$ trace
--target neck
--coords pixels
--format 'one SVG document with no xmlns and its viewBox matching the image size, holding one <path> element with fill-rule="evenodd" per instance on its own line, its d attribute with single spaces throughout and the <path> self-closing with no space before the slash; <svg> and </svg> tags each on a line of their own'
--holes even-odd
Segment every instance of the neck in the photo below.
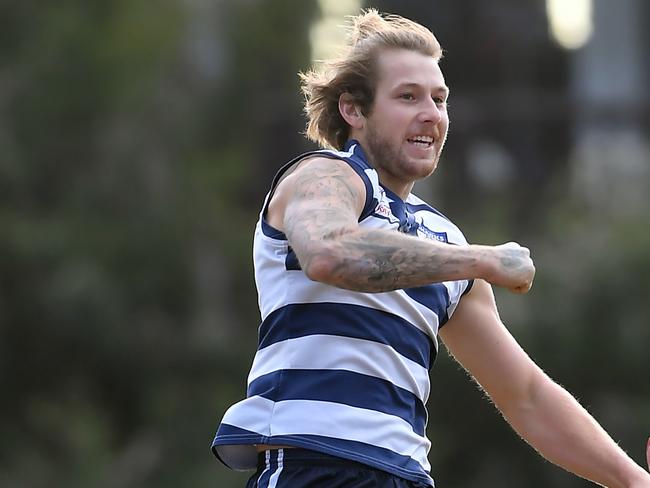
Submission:
<svg viewBox="0 0 650 488">
<path fill-rule="evenodd" d="M 414 185 L 414 182 L 406 183 L 396 180 L 393 176 L 378 168 L 375 168 L 379 176 L 379 180 L 382 185 L 390 190 L 398 196 L 403 200 L 406 200 L 412 189 Z"/>
</svg>

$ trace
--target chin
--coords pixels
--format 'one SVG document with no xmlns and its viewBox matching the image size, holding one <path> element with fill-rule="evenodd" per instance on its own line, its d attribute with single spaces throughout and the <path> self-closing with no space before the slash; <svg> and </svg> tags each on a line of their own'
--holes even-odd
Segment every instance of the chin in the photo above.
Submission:
<svg viewBox="0 0 650 488">
<path fill-rule="evenodd" d="M 420 179 L 425 178 L 432 174 L 435 170 L 437 168 L 438 162 L 437 158 L 432 160 L 433 159 L 421 159 L 411 160 L 410 165 L 415 178 Z"/>
</svg>

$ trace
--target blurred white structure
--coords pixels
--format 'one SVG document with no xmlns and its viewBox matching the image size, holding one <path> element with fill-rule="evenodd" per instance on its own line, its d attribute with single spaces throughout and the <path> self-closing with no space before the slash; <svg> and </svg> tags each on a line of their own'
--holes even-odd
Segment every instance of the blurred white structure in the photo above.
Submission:
<svg viewBox="0 0 650 488">
<path fill-rule="evenodd" d="M 311 58 L 313 62 L 323 61 L 331 58 L 344 46 L 346 32 L 343 26 L 342 20 L 345 16 L 358 14 L 362 6 L 362 0 L 319 0 L 318 2 L 322 16 L 320 20 L 313 25 L 311 32 L 311 44 L 312 54 Z"/>
<path fill-rule="evenodd" d="M 553 38 L 563 47 L 569 49 L 576 49 L 585 45 L 589 40 L 593 31 L 592 14 L 593 4 L 593 0 L 546 0 L 546 7 L 550 33 Z"/>
<path fill-rule="evenodd" d="M 571 99 L 575 102 L 572 182 L 575 192 L 598 211 L 606 209 L 610 212 L 626 214 L 636 212 L 647 206 L 650 193 L 650 140 L 647 131 L 647 122 L 649 102 L 648 75 L 650 68 L 650 57 L 643 47 L 643 40 L 650 26 L 650 21 L 644 13 L 648 7 L 643 0 L 594 0 L 594 33 L 590 41 L 583 48 L 572 52 L 571 73 Z"/>
</svg>

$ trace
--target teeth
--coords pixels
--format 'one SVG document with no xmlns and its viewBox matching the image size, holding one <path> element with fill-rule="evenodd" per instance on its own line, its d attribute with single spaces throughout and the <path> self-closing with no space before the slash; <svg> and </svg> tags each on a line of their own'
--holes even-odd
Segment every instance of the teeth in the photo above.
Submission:
<svg viewBox="0 0 650 488">
<path fill-rule="evenodd" d="M 430 144 L 433 142 L 433 138 L 429 136 L 417 136 L 410 139 L 409 140 L 413 142 L 420 143 Z"/>
</svg>

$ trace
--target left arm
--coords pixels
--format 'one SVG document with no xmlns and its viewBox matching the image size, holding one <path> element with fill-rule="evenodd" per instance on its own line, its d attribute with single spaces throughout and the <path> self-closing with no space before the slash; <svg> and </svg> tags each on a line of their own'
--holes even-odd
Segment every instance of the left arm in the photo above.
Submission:
<svg viewBox="0 0 650 488">
<path fill-rule="evenodd" d="M 650 488 L 650 474 L 633 462 L 583 407 L 564 389 L 548 377 L 521 348 L 500 320 L 491 288 L 485 281 L 477 280 L 472 289 L 461 301 L 451 319 L 439 333 L 449 351 L 483 388 L 516 432 L 548 460 L 573 473 L 603 486 L 615 488 Z"/>
</svg>

